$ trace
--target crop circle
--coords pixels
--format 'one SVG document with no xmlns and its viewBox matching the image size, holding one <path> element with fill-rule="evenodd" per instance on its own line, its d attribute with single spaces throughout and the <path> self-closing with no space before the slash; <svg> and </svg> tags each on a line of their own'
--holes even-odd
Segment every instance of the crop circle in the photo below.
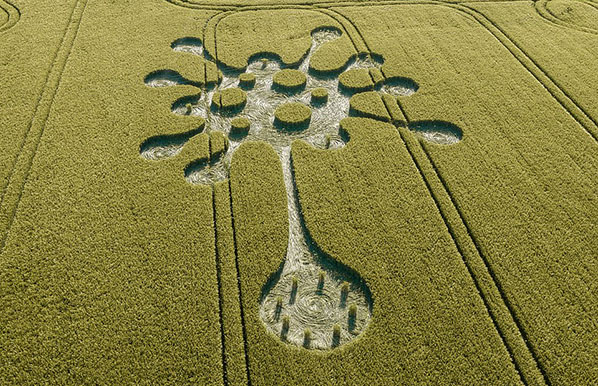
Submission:
<svg viewBox="0 0 598 386">
<path fill-rule="evenodd" d="M 255 74 L 251 73 L 241 73 L 239 77 L 239 86 L 245 89 L 250 89 L 254 87 L 256 82 L 256 78 Z"/>
<path fill-rule="evenodd" d="M 242 137 L 247 135 L 249 131 L 250 127 L 250 120 L 244 117 L 236 117 L 238 118 L 234 118 L 231 122 L 231 130 L 230 134 L 233 136 L 238 137 Z"/>
<path fill-rule="evenodd" d="M 307 80 L 306 75 L 302 72 L 298 70 L 292 69 L 284 69 L 275 73 L 273 77 L 273 87 L 278 90 L 285 92 L 289 92 L 298 91 L 305 87 Z"/>
<path fill-rule="evenodd" d="M 320 293 L 316 288 L 303 292 L 296 302 L 294 317 L 296 321 L 305 327 L 320 328 L 323 326 L 333 326 L 337 321 L 337 312 L 338 306 L 332 296 L 332 294 L 326 293 Z"/>
<path fill-rule="evenodd" d="M 295 102 L 281 104 L 275 111 L 275 125 L 282 128 L 301 129 L 306 128 L 309 124 L 311 117 L 311 109 L 303 103 Z"/>
<path fill-rule="evenodd" d="M 238 88 L 230 88 L 214 93 L 212 99 L 212 103 L 214 107 L 221 110 L 229 112 L 234 111 L 241 110 L 245 105 L 247 101 L 247 94 L 242 89 Z"/>
<path fill-rule="evenodd" d="M 316 88 L 311 91 L 311 100 L 312 104 L 316 105 L 320 105 L 326 103 L 328 99 L 328 91 L 327 89 L 323 87 L 318 87 L 320 88 Z"/>
</svg>

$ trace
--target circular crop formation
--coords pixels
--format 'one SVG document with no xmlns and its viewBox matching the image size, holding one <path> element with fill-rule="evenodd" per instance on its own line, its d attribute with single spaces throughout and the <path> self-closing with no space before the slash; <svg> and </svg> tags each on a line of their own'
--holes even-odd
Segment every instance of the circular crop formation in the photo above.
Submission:
<svg viewBox="0 0 598 386">
<path fill-rule="evenodd" d="M 308 126 L 311 118 L 311 109 L 303 103 L 295 102 L 281 104 L 275 111 L 275 125 L 284 128 L 304 128 Z"/>
<path fill-rule="evenodd" d="M 212 100 L 212 104 L 219 109 L 225 111 L 240 109 L 246 104 L 247 100 L 247 94 L 242 89 L 238 88 L 230 88 L 214 93 Z"/>
<path fill-rule="evenodd" d="M 326 88 L 320 87 L 312 90 L 311 94 L 311 98 L 312 104 L 322 104 L 327 102 L 328 98 L 328 91 Z"/>
<path fill-rule="evenodd" d="M 253 88 L 255 86 L 256 78 L 255 74 L 251 73 L 241 73 L 239 77 L 239 83 L 240 87 L 247 89 Z"/>
<path fill-rule="evenodd" d="M 273 79 L 273 86 L 276 88 L 287 92 L 292 91 L 299 90 L 305 87 L 307 80 L 306 75 L 302 72 L 298 70 L 292 69 L 284 69 L 274 74 Z"/>
<path fill-rule="evenodd" d="M 351 341 L 367 328 L 372 316 L 371 311 L 372 304 L 365 287 L 360 283 L 347 281 L 346 271 L 341 268 L 329 269 L 318 269 L 308 263 L 300 269 L 283 275 L 269 291 L 261 303 L 260 316 L 270 331 L 286 342 L 312 349 L 329 350 Z"/>
<path fill-rule="evenodd" d="M 322 291 L 316 288 L 312 288 L 302 293 L 296 302 L 294 315 L 296 322 L 302 326 L 314 329 L 323 326 L 333 326 L 337 321 L 337 309 L 338 307 L 337 300 L 332 293 Z"/>
<path fill-rule="evenodd" d="M 231 135 L 235 136 L 240 137 L 244 136 L 248 134 L 250 128 L 250 124 L 251 124 L 249 119 L 244 117 L 237 117 L 231 121 Z"/>
</svg>

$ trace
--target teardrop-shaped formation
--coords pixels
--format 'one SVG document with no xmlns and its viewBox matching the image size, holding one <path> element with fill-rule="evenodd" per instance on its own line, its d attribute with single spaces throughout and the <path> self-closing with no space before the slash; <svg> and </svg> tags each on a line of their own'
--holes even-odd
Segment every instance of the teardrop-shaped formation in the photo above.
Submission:
<svg viewBox="0 0 598 386">
<path fill-rule="evenodd" d="M 189 84 L 192 82 L 185 78 L 181 74 L 173 70 L 164 69 L 166 70 L 161 70 L 155 71 L 147 75 L 144 80 L 145 84 L 150 87 L 169 87 L 173 86 Z"/>
<path fill-rule="evenodd" d="M 359 274 L 333 257 L 325 254 L 311 240 L 303 222 L 292 171 L 290 148 L 293 141 L 300 139 L 318 148 L 335 149 L 343 147 L 348 139 L 339 130 L 339 121 L 350 115 L 392 123 L 396 127 L 406 127 L 422 139 L 435 144 L 453 144 L 461 140 L 462 132 L 455 124 L 439 121 L 409 121 L 402 99 L 416 92 L 420 86 L 412 79 L 384 74 L 383 57 L 372 53 L 355 55 L 340 68 L 325 70 L 321 60 L 312 67 L 311 58 L 325 58 L 321 50 L 343 34 L 339 29 L 326 27 L 312 31 L 312 45 L 303 61 L 293 68 L 288 68 L 276 54 L 259 53 L 250 57 L 245 72 L 237 73 L 225 68 L 221 70 L 198 38 L 184 37 L 171 43 L 172 50 L 198 56 L 200 67 L 183 71 L 185 77 L 175 70 L 159 70 L 146 75 L 145 82 L 148 87 L 191 86 L 196 87 L 195 93 L 175 100 L 170 108 L 174 114 L 205 121 L 206 132 L 201 134 L 202 128 L 178 134 L 151 137 L 141 145 L 140 152 L 145 159 L 159 160 L 180 155 L 184 160 L 184 177 L 191 184 L 212 184 L 228 177 L 228 166 L 235 150 L 242 142 L 253 140 L 268 142 L 278 153 L 282 162 L 288 205 L 289 241 L 286 255 L 280 269 L 274 273 L 264 286 L 260 300 L 260 316 L 265 328 L 286 343 L 310 349 L 328 350 L 350 342 L 363 333 L 371 320 L 373 305 L 370 290 Z"/>
<path fill-rule="evenodd" d="M 311 241 L 304 225 L 291 169 L 290 150 L 286 149 L 280 155 L 287 194 L 289 230 L 289 240 L 285 260 L 280 270 L 274 273 L 263 288 L 260 306 L 260 316 L 267 329 L 276 335 L 284 342 L 311 349 L 328 350 L 352 341 L 365 330 L 372 316 L 372 300 L 370 290 L 358 273 L 331 257 L 325 254 Z"/>
<path fill-rule="evenodd" d="M 409 124 L 409 129 L 425 140 L 437 144 L 448 145 L 458 143 L 462 138 L 462 130 L 457 126 L 449 122 L 441 121 L 417 121 Z"/>
<path fill-rule="evenodd" d="M 161 135 L 148 138 L 147 140 L 143 142 L 140 148 L 140 152 L 141 156 L 149 160 L 159 160 L 172 157 L 180 153 L 187 142 L 194 136 L 201 132 L 203 127 L 186 132 L 169 135 Z"/>
</svg>

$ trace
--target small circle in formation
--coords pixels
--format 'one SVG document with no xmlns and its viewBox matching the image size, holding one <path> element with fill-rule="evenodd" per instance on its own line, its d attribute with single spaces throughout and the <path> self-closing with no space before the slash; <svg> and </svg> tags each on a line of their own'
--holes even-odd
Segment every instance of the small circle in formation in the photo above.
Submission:
<svg viewBox="0 0 598 386">
<path fill-rule="evenodd" d="M 238 118 L 234 118 L 231 122 L 231 135 L 235 137 L 243 137 L 247 135 L 249 131 L 250 127 L 251 124 L 249 119 L 245 117 L 236 117 Z"/>
<path fill-rule="evenodd" d="M 313 105 L 320 105 L 326 103 L 328 99 L 328 91 L 327 89 L 323 87 L 318 87 L 320 88 L 316 88 L 311 91 L 311 101 Z"/>
<path fill-rule="evenodd" d="M 369 91 L 373 90 L 375 85 L 371 75 L 368 69 L 362 68 L 358 68 L 354 69 L 351 69 L 344 72 L 339 76 L 339 85 L 341 89 L 352 94 L 362 92 Z"/>
<path fill-rule="evenodd" d="M 307 80 L 306 75 L 302 72 L 298 70 L 292 69 L 283 69 L 274 74 L 273 79 L 273 87 L 285 92 L 297 91 L 305 87 Z"/>
<path fill-rule="evenodd" d="M 226 111 L 241 109 L 244 107 L 247 101 L 247 94 L 242 89 L 238 88 L 230 88 L 214 93 L 212 100 L 212 104 L 217 108 Z"/>
<path fill-rule="evenodd" d="M 251 73 L 241 73 L 239 77 L 239 86 L 242 88 L 246 89 L 250 89 L 254 87 L 256 82 L 256 78 L 255 74 Z"/>
<path fill-rule="evenodd" d="M 295 129 L 305 129 L 309 124 L 311 117 L 311 109 L 303 103 L 297 102 L 291 102 L 280 105 L 275 111 L 275 118 L 274 125 L 280 128 Z"/>
</svg>

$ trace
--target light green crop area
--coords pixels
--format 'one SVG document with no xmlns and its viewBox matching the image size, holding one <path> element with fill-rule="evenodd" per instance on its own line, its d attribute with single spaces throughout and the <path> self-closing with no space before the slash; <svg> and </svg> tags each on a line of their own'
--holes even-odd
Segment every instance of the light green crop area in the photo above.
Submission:
<svg viewBox="0 0 598 386">
<path fill-rule="evenodd" d="M 379 93 L 371 91 L 359 93 L 351 97 L 350 102 L 350 110 L 353 115 L 377 119 L 384 121 L 390 121 L 390 117 L 389 112 Z"/>
<path fill-rule="evenodd" d="M 3 139 L 0 143 L 0 181 L 3 191 L 8 183 L 20 149 L 29 145 L 24 139 L 29 128 L 39 131 L 40 122 L 31 120 L 38 106 L 43 116 L 47 115 L 47 105 L 56 87 L 58 71 L 48 73 L 49 68 L 60 45 L 60 40 L 67 30 L 70 13 L 75 2 L 72 1 L 59 5 L 51 1 L 41 1 L 35 5 L 29 4 L 20 7 L 22 12 L 26 12 L 32 20 L 29 24 L 19 23 L 20 33 L 4 29 L 10 25 L 9 13 L 5 9 L 10 9 L 0 0 L 0 63 L 2 63 L 0 90 L 2 97 L 0 123 Z"/>
<path fill-rule="evenodd" d="M 307 106 L 301 103 L 295 102 L 281 105 L 274 111 L 275 120 L 279 122 L 284 126 L 295 127 L 309 122 L 311 115 L 311 109 Z"/>
<path fill-rule="evenodd" d="M 283 90 L 292 90 L 304 87 L 307 81 L 306 76 L 304 73 L 298 70 L 290 69 L 284 69 L 274 74 L 273 79 L 273 85 L 274 85 Z"/>
<path fill-rule="evenodd" d="M 291 0 L 156 0 L 117 2 L 105 0 L 34 1 L 0 0 L 0 375 L 0 385 L 81 384 L 208 385 L 592 385 L 598 383 L 598 285 L 598 5 L 590 0 L 432 2 Z"/>
<path fill-rule="evenodd" d="M 244 73 L 239 76 L 239 83 L 241 87 L 246 88 L 251 88 L 255 85 L 256 77 L 254 74 L 250 73 Z"/>
<path fill-rule="evenodd" d="M 147 88 L 142 81 L 149 72 L 167 67 L 171 43 L 211 15 L 207 12 L 199 19 L 187 19 L 182 8 L 139 5 L 126 10 L 105 2 L 70 1 L 63 6 L 44 1 L 34 4 L 18 3 L 23 16 L 14 27 L 2 33 L 0 54 L 7 69 L 0 74 L 3 89 L 0 115 L 4 147 L 14 135 L 12 154 L 20 154 L 2 202 L 0 277 L 0 385 L 68 384 L 127 384 L 143 382 L 162 384 L 218 384 L 222 382 L 222 363 L 211 190 L 186 184 L 181 173 L 169 173 L 174 163 L 148 168 L 139 151 L 142 140 L 159 134 L 189 131 L 202 126 L 202 118 L 186 120 L 170 113 L 170 105 L 182 91 Z M 179 157 L 192 161 L 199 154 L 180 153 Z M 11 162 L 2 160 L 3 170 L 10 170 Z M 158 30 L 150 19 L 163 25 Z M 37 110 L 34 105 L 43 89 Z M 25 135 L 25 147 L 18 147 Z"/>
<path fill-rule="evenodd" d="M 328 90 L 325 88 L 317 88 L 311 91 L 311 98 L 312 102 L 321 103 L 326 102 L 328 98 Z"/>
<path fill-rule="evenodd" d="M 9 20 L 9 14 L 5 11 L 2 9 L 0 9 L 0 28 L 1 28 L 5 25 L 6 25 Z"/>
<path fill-rule="evenodd" d="M 369 73 L 368 69 L 352 69 L 340 75 L 339 80 L 339 85 L 345 89 L 350 92 L 360 92 L 372 90 L 374 87 L 374 83 Z"/>
<path fill-rule="evenodd" d="M 237 117 L 231 121 L 231 134 L 236 135 L 246 135 L 249 131 L 251 123 L 251 122 L 248 118 L 242 117 Z"/>
<path fill-rule="evenodd" d="M 244 106 L 247 101 L 247 96 L 245 92 L 239 88 L 232 88 L 221 91 L 214 94 L 212 100 L 212 104 L 219 109 L 226 110 L 231 110 L 241 108 Z"/>
</svg>

